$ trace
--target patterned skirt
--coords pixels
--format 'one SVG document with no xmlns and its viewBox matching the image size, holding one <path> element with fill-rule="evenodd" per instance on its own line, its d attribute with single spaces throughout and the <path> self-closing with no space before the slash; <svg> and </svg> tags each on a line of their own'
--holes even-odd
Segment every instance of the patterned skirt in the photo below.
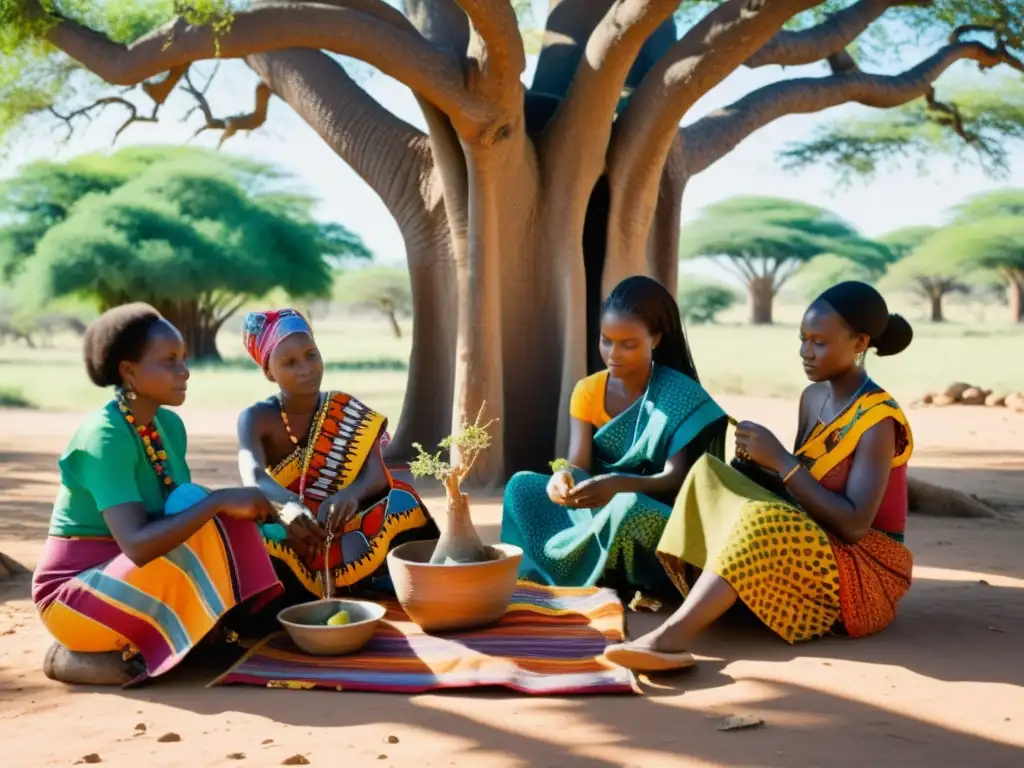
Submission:
<svg viewBox="0 0 1024 768">
<path fill-rule="evenodd" d="M 149 678 L 168 672 L 207 636 L 228 612 L 244 603 L 254 612 L 278 595 L 282 587 L 263 548 L 256 525 L 219 516 L 204 525 L 183 544 L 140 568 L 125 556 L 112 538 L 48 538 L 33 580 L 33 599 L 45 627 L 60 644 L 75 652 L 123 652 L 127 657 L 141 654 Z"/>
<path fill-rule="evenodd" d="M 658 554 L 670 578 L 685 597 L 688 590 L 686 566 L 709 570 L 726 580 L 758 618 L 783 639 L 793 643 L 840 631 L 855 638 L 882 630 L 895 619 L 897 603 L 910 587 L 913 560 L 909 549 L 883 533 L 874 530 L 854 545 L 845 544 L 826 532 L 798 508 L 779 499 L 736 470 L 713 457 L 704 456 L 691 470 L 658 546 Z"/>
<path fill-rule="evenodd" d="M 594 509 L 574 509 L 557 505 L 549 499 L 546 488 L 551 475 L 523 472 L 513 476 L 505 488 L 500 540 L 525 550 L 519 573 L 522 579 L 551 586 L 568 587 L 589 587 L 600 583 L 619 588 L 631 587 L 649 591 L 671 590 L 655 551 L 671 511 L 669 506 L 645 495 L 630 493 L 617 494 L 605 507 Z M 578 483 L 588 476 L 577 469 L 574 474 Z"/>
</svg>

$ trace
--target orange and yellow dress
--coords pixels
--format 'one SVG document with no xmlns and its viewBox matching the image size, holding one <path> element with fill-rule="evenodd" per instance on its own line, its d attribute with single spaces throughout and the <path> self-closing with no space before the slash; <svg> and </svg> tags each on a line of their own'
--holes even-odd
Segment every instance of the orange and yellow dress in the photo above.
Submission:
<svg viewBox="0 0 1024 768">
<path fill-rule="evenodd" d="M 658 555 L 671 579 L 685 596 L 688 590 L 685 565 L 708 570 L 727 580 L 741 599 L 770 629 L 789 642 L 803 641 L 835 631 L 857 638 L 882 630 L 895 619 L 897 604 L 910 587 L 913 557 L 903 542 L 908 508 L 906 474 L 914 443 L 907 419 L 891 395 L 878 389 L 863 394 L 830 424 L 817 426 L 796 454 L 815 478 L 829 490 L 844 493 L 859 439 L 874 425 L 891 418 L 897 426 L 897 438 L 887 489 L 869 534 L 853 545 L 841 541 L 819 525 L 795 504 L 781 500 L 735 469 L 710 456 L 703 457 L 689 473 L 658 546 Z"/>
<path fill-rule="evenodd" d="M 315 517 L 322 502 L 355 481 L 372 452 L 381 450 L 379 438 L 385 434 L 386 418 L 343 392 L 331 392 L 325 396 L 310 433 L 308 461 L 305 446 L 297 448 L 275 467 L 268 467 L 268 472 L 280 485 L 297 494 L 304 487 L 303 501 Z M 410 540 L 437 538 L 438 530 L 413 487 L 396 479 L 388 472 L 389 489 L 379 498 L 368 500 L 363 509 L 351 519 L 332 544 L 329 555 L 329 568 L 335 587 L 352 587 L 379 573 L 391 548 Z M 303 557 L 289 544 L 284 525 L 274 523 L 261 526 L 266 549 L 274 560 L 285 565 L 308 592 L 323 597 L 324 551 L 318 550 Z"/>
</svg>

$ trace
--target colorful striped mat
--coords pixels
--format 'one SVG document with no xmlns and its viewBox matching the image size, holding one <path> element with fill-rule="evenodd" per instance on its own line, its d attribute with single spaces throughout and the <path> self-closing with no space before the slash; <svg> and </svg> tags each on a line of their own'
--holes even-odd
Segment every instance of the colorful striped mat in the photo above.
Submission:
<svg viewBox="0 0 1024 768">
<path fill-rule="evenodd" d="M 603 661 L 601 655 L 607 644 L 621 641 L 624 635 L 623 606 L 613 591 L 595 588 L 574 589 L 552 588 L 520 581 L 504 619 L 490 627 L 459 633 L 430 636 L 409 620 L 396 603 L 386 604 L 388 613 L 368 646 L 357 654 L 340 657 L 311 657 L 300 652 L 283 632 L 273 635 L 251 649 L 231 670 L 210 684 L 243 684 L 292 689 L 324 688 L 337 690 L 418 693 L 437 690 L 488 686 L 508 688 L 525 694 L 542 695 L 640 693 L 632 673 Z"/>
</svg>

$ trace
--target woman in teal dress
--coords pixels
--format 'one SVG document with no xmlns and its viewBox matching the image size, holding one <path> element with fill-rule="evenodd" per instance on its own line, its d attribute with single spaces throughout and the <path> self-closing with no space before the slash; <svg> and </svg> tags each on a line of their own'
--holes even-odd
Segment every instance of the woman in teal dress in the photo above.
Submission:
<svg viewBox="0 0 1024 768">
<path fill-rule="evenodd" d="M 505 489 L 501 541 L 524 549 L 520 574 L 523 579 L 556 586 L 591 586 L 599 582 L 619 589 L 633 588 L 657 593 L 669 585 L 655 552 L 675 498 L 691 465 L 706 452 L 722 457 L 728 417 L 698 382 L 676 302 L 666 289 L 650 278 L 635 276 L 620 282 L 602 306 L 600 350 L 606 369 L 577 383 L 570 403 L 571 431 L 568 468 L 549 476 L 523 472 L 512 477 Z"/>
</svg>

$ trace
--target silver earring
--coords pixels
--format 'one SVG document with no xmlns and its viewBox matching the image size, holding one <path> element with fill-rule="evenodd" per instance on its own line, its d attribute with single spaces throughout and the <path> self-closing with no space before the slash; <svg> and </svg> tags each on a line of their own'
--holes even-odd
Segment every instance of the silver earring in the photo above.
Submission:
<svg viewBox="0 0 1024 768">
<path fill-rule="evenodd" d="M 865 367 L 866 357 L 866 351 L 865 351 L 858 354 L 855 359 L 856 361 L 856 365 L 861 368 Z"/>
<path fill-rule="evenodd" d="M 125 397 L 130 401 L 134 401 L 137 399 L 137 395 L 131 386 L 131 385 L 126 386 L 124 391 L 125 393 Z"/>
</svg>

